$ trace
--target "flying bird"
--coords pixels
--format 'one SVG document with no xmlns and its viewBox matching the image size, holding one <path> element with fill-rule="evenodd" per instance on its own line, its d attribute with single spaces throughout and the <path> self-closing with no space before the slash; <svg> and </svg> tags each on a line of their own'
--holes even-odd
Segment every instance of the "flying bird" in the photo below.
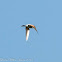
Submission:
<svg viewBox="0 0 62 62">
<path fill-rule="evenodd" d="M 30 28 L 34 28 L 37 32 L 37 30 L 35 26 L 31 24 L 26 24 L 28 25 L 23 25 L 20 27 L 25 27 L 26 29 L 26 41 L 27 41 L 29 36 Z"/>
</svg>

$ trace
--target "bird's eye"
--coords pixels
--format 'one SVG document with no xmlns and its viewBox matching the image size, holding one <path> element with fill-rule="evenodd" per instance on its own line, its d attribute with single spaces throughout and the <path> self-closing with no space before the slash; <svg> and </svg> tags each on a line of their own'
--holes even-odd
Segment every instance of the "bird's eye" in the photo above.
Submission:
<svg viewBox="0 0 62 62">
<path fill-rule="evenodd" d="M 29 28 L 29 25 L 28 26 Z"/>
</svg>

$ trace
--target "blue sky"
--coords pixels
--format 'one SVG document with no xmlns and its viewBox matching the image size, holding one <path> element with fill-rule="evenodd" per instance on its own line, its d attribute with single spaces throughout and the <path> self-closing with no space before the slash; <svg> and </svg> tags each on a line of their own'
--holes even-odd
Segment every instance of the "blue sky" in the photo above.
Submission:
<svg viewBox="0 0 62 62">
<path fill-rule="evenodd" d="M 19 61 L 19 59 L 24 60 L 23 62 L 29 62 L 27 61 L 32 62 L 62 62 L 62 0 L 0 0 L 0 62 L 2 58 L 3 61 L 1 62 L 4 62 L 6 58 L 7 59 L 9 60 L 6 62 L 21 62 L 23 61 Z M 20 26 L 25 24 L 31 24 L 35 25 L 38 31 L 38 33 L 35 33 L 37 32 L 33 29 L 30 30 L 30 34 L 29 39 L 30 40 L 26 41 L 25 36 L 25 28 L 23 28 Z M 14 59 L 17 61 L 11 61 L 8 59 Z"/>
</svg>

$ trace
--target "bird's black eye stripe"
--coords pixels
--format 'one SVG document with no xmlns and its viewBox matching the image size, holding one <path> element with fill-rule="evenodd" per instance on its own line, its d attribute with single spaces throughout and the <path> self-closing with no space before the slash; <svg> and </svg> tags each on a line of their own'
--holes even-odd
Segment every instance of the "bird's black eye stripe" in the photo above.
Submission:
<svg viewBox="0 0 62 62">
<path fill-rule="evenodd" d="M 30 27 L 30 25 L 27 26 Z"/>
<path fill-rule="evenodd" d="M 29 25 L 28 26 L 29 28 Z"/>
<path fill-rule="evenodd" d="M 32 28 L 32 26 L 28 25 L 29 28 Z"/>
</svg>

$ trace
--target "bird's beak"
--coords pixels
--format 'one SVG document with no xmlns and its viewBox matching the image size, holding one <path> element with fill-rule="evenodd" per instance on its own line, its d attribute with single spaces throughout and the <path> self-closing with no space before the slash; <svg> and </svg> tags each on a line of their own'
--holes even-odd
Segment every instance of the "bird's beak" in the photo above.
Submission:
<svg viewBox="0 0 62 62">
<path fill-rule="evenodd" d="M 23 27 L 25 27 L 25 25 L 20 26 Z"/>
</svg>

